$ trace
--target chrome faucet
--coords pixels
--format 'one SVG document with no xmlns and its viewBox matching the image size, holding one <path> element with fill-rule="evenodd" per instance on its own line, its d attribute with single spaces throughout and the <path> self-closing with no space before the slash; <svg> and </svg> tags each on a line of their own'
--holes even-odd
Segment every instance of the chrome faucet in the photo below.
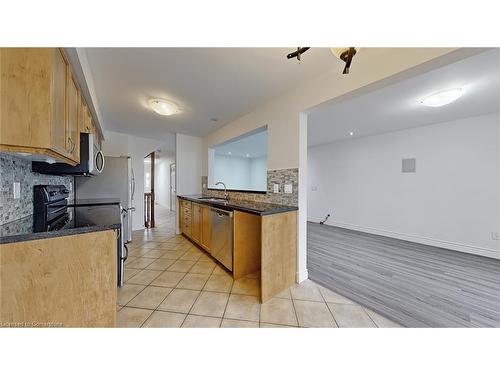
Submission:
<svg viewBox="0 0 500 375">
<path fill-rule="evenodd" d="M 225 200 L 228 200 L 229 198 L 227 191 L 226 184 L 221 181 L 220 181 L 215 184 L 216 186 L 220 184 L 223 185 L 224 189 L 224 196 Z"/>
</svg>

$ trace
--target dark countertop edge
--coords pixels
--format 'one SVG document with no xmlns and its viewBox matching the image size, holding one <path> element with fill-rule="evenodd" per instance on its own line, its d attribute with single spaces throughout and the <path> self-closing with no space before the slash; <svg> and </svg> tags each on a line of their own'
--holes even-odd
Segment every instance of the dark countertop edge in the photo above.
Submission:
<svg viewBox="0 0 500 375">
<path fill-rule="evenodd" d="M 231 209 L 240 211 L 260 216 L 264 216 L 282 213 L 294 211 L 298 211 L 298 207 L 288 206 L 283 206 L 263 211 L 256 210 L 246 207 L 233 204 L 228 204 L 228 205 L 202 200 L 192 197 L 179 195 L 178 198 L 205 205 L 217 208 L 224 209 Z"/>
<path fill-rule="evenodd" d="M 98 226 L 91 226 L 67 229 L 54 231 L 33 233 L 22 234 L 2 237 L 0 237 L 0 244 L 6 244 L 20 242 L 30 241 L 35 240 L 48 239 L 73 235 L 104 231 L 111 230 L 120 229 L 121 225 L 120 223 L 115 223 L 117 224 L 113 224 Z"/>
</svg>

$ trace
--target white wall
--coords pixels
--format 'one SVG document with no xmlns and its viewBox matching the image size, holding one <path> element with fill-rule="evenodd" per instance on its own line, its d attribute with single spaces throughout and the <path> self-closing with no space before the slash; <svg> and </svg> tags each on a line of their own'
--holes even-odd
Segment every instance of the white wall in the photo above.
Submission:
<svg viewBox="0 0 500 375">
<path fill-rule="evenodd" d="M 203 161 L 202 148 L 202 140 L 201 138 L 180 134 L 176 134 L 176 191 L 177 195 L 192 195 L 201 194 L 202 159 Z M 177 223 L 179 222 L 178 217 L 179 214 L 178 205 L 176 205 L 177 209 Z M 177 232 L 180 233 L 179 228 L 177 228 Z"/>
<path fill-rule="evenodd" d="M 492 239 L 491 232 L 500 230 L 500 117 L 496 115 L 487 115 L 367 137 L 337 142 L 309 148 L 308 161 L 308 216 L 313 220 L 322 219 L 328 212 L 332 215 L 328 222 L 330 224 L 478 254 L 500 258 L 500 241 Z M 401 173 L 401 158 L 416 158 L 416 173 Z"/>
<path fill-rule="evenodd" d="M 170 210 L 170 165 L 175 162 L 175 159 L 170 157 L 161 157 L 155 161 L 155 202 L 164 207 Z"/>
<path fill-rule="evenodd" d="M 135 175 L 136 186 L 134 199 L 131 204 L 137 209 L 133 215 L 133 230 L 143 229 L 144 227 L 144 165 L 144 157 L 162 145 L 162 142 L 150 139 L 138 137 L 110 131 L 104 131 L 105 140 L 103 143 L 103 152 L 105 156 L 130 156 L 132 159 L 132 165 Z"/>
<path fill-rule="evenodd" d="M 213 183 L 220 181 L 224 182 L 228 189 L 241 189 L 245 190 L 249 189 L 250 183 L 250 163 L 249 159 L 243 157 L 229 156 L 215 154 L 213 170 Z M 209 187 L 214 187 L 213 185 Z"/>
<path fill-rule="evenodd" d="M 178 195 L 186 195 L 201 194 L 202 146 L 202 140 L 201 138 L 180 134 L 176 134 L 176 173 L 177 185 L 176 189 Z"/>
<path fill-rule="evenodd" d="M 306 259 L 306 233 L 307 209 L 306 205 L 307 153 L 307 121 L 307 115 L 302 116 L 301 112 L 319 104 L 381 80 L 434 59 L 441 58 L 439 64 L 457 60 L 457 55 L 466 56 L 469 52 L 447 48 L 366 48 L 361 50 L 356 58 L 356 63 L 348 76 L 340 74 L 341 65 L 333 63 L 332 70 L 309 81 L 302 83 L 286 93 L 236 120 L 209 134 L 204 138 L 203 165 L 203 173 L 207 176 L 208 164 L 208 149 L 212 147 L 265 125 L 268 127 L 268 170 L 299 168 L 298 261 L 297 280 L 301 281 L 307 278 Z M 456 55 L 444 57 L 442 56 L 455 51 Z"/>
<path fill-rule="evenodd" d="M 267 189 L 267 156 L 263 156 L 261 157 L 249 158 L 250 162 L 250 186 L 251 190 L 266 191 Z"/>
</svg>

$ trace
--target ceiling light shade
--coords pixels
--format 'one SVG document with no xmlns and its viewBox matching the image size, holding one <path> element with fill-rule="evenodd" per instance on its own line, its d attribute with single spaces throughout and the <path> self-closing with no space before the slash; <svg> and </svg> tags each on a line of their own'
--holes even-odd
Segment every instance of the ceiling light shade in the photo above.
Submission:
<svg viewBox="0 0 500 375">
<path fill-rule="evenodd" d="M 432 94 L 421 100 L 421 104 L 430 107 L 438 107 L 446 105 L 453 102 L 463 95 L 463 90 L 460 88 L 454 88 L 452 89 L 448 89 L 436 92 Z"/>
<path fill-rule="evenodd" d="M 166 100 L 160 99 L 152 99 L 150 100 L 149 101 L 149 105 L 153 111 L 160 115 L 167 116 L 175 114 L 179 112 L 179 110 L 178 106 L 174 103 Z"/>
<path fill-rule="evenodd" d="M 342 57 L 341 56 L 346 54 L 348 52 L 349 48 L 350 47 L 333 47 L 331 48 L 330 49 L 331 53 L 336 57 L 344 61 Z M 355 52 L 357 52 L 359 49 L 360 48 L 354 47 Z"/>
</svg>

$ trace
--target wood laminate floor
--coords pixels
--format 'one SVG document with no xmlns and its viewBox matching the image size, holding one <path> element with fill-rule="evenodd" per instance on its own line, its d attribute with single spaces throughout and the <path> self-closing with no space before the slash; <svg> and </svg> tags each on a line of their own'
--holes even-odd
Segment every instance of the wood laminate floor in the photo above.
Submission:
<svg viewBox="0 0 500 375">
<path fill-rule="evenodd" d="M 399 240 L 331 226 L 308 223 L 308 270 L 310 279 L 406 327 L 500 327 L 500 260 Z"/>
</svg>

